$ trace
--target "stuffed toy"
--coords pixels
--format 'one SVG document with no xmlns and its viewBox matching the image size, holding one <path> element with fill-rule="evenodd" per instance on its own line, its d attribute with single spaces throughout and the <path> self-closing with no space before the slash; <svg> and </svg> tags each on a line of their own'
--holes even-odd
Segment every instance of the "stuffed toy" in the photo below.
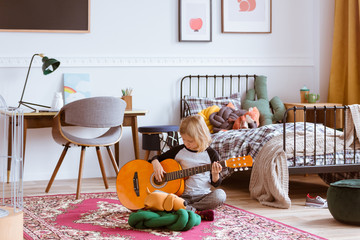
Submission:
<svg viewBox="0 0 360 240">
<path fill-rule="evenodd" d="M 209 118 L 210 122 L 213 126 L 213 132 L 216 133 L 220 131 L 221 130 L 228 130 L 232 129 L 235 120 L 246 113 L 246 110 L 239 109 L 239 110 L 227 106 L 223 106 L 219 111 L 211 114 Z"/>
<path fill-rule="evenodd" d="M 236 119 L 233 126 L 233 129 L 240 129 L 255 128 L 259 126 L 259 119 L 260 115 L 259 111 L 255 106 L 254 108 L 250 108 L 248 112 Z"/>
<path fill-rule="evenodd" d="M 213 133 L 213 126 L 210 122 L 209 118 L 211 114 L 219 111 L 220 109 L 220 107 L 216 105 L 214 105 L 209 107 L 205 109 L 204 108 L 201 112 L 197 113 L 202 116 L 204 118 L 205 122 L 209 129 L 210 133 Z"/>
<path fill-rule="evenodd" d="M 243 101 L 242 105 L 245 109 L 249 109 L 256 106 L 260 113 L 260 125 L 262 126 L 270 124 L 281 121 L 286 110 L 286 109 L 282 101 L 277 96 L 271 99 L 269 103 L 267 92 L 267 78 L 264 76 L 257 76 L 254 83 L 254 89 L 249 89 L 246 95 L 246 99 Z"/>
<path fill-rule="evenodd" d="M 185 200 L 171 193 L 167 193 L 159 191 L 150 192 L 148 188 L 147 190 L 148 196 L 146 197 L 144 201 L 145 209 L 151 210 L 154 211 L 176 211 L 180 209 L 185 209 L 186 204 Z"/>
</svg>

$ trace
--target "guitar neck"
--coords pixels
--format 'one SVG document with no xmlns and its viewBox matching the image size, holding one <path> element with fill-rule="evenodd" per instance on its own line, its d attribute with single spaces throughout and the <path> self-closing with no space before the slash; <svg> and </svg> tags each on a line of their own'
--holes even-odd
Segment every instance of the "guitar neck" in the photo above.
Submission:
<svg viewBox="0 0 360 240">
<path fill-rule="evenodd" d="M 186 169 L 170 172 L 166 173 L 165 176 L 165 181 L 169 181 L 187 177 L 200 173 L 206 172 L 211 170 L 212 163 L 200 166 Z M 219 162 L 223 168 L 226 167 L 226 161 L 221 161 Z"/>
</svg>

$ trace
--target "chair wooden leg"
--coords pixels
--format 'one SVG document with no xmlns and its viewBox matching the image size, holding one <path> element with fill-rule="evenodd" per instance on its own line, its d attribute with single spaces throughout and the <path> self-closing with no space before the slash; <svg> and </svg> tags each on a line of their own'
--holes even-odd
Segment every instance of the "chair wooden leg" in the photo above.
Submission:
<svg viewBox="0 0 360 240">
<path fill-rule="evenodd" d="M 119 168 L 117 163 L 116 162 L 112 152 L 109 146 L 106 146 L 106 148 L 110 158 L 115 171 L 116 175 L 117 176 L 119 172 Z"/>
<path fill-rule="evenodd" d="M 146 150 L 145 153 L 144 161 L 145 159 L 147 161 L 149 158 L 150 154 L 150 150 Z"/>
<path fill-rule="evenodd" d="M 70 148 L 68 147 L 70 146 L 66 145 L 63 150 L 61 155 L 55 168 L 47 186 L 45 192 L 48 193 L 56 176 L 59 169 L 63 161 L 68 149 Z"/>
<path fill-rule="evenodd" d="M 106 189 L 108 189 L 108 184 L 106 174 L 104 167 L 104 166 L 101 154 L 100 149 L 99 147 L 96 147 L 96 150 L 97 154 L 100 167 L 104 183 Z"/>
<path fill-rule="evenodd" d="M 80 158 L 79 171 L 77 185 L 76 199 L 79 199 L 80 197 L 81 182 L 82 176 L 83 165 L 85 154 L 86 147 L 84 146 L 82 146 L 81 149 L 81 154 Z"/>
</svg>

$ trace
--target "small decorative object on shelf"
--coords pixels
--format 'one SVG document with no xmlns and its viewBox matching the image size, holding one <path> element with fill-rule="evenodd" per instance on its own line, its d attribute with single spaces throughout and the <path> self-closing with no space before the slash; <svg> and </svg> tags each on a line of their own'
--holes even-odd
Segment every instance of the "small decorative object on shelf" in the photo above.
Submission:
<svg viewBox="0 0 360 240">
<path fill-rule="evenodd" d="M 306 94 L 309 94 L 309 90 L 305 85 L 304 87 L 300 89 L 301 104 L 302 103 L 306 103 L 308 102 L 305 97 Z"/>
<path fill-rule="evenodd" d="M 307 93 L 309 94 L 305 94 L 305 99 L 310 103 L 315 103 L 319 100 L 320 96 L 319 94 Z"/>
<path fill-rule="evenodd" d="M 56 92 L 54 95 L 53 101 L 52 103 L 51 110 L 55 111 L 59 111 L 63 106 L 64 104 L 64 100 L 62 94 L 62 92 Z"/>
<path fill-rule="evenodd" d="M 0 96 L 0 167 L 0 178 L 2 186 L 0 192 L 0 240 L 23 240 L 23 136 L 23 125 L 24 115 L 22 109 L 13 107 L 7 107 L 4 99 Z M 9 149 L 8 147 L 10 143 L 12 147 Z"/>
<path fill-rule="evenodd" d="M 132 95 L 133 89 L 131 88 L 125 88 L 127 89 L 122 89 L 122 97 L 121 97 L 126 103 L 127 104 L 126 107 L 127 110 L 132 109 Z"/>
</svg>

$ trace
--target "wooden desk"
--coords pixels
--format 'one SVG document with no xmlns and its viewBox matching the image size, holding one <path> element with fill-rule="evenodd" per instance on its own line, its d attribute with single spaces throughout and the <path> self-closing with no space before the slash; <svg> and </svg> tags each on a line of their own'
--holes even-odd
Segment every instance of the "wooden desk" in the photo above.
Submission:
<svg viewBox="0 0 360 240">
<path fill-rule="evenodd" d="M 24 133 L 23 150 L 23 160 L 25 160 L 25 155 L 26 139 L 27 129 L 32 129 L 41 128 L 52 127 L 53 118 L 58 112 L 40 112 L 38 113 L 33 112 L 29 113 L 24 113 L 24 125 L 23 129 Z M 123 124 L 123 126 L 130 126 L 132 130 L 133 145 L 134 149 L 135 159 L 140 159 L 139 152 L 139 144 L 138 133 L 137 116 L 144 116 L 147 112 L 147 110 L 141 110 L 131 109 L 129 110 L 125 110 Z M 119 165 L 119 142 L 115 146 L 115 157 Z M 9 133 L 8 155 L 11 156 L 11 130 Z"/>
<path fill-rule="evenodd" d="M 288 109 L 294 107 L 322 107 L 327 106 L 325 107 L 343 106 L 342 104 L 336 103 L 284 103 L 286 109 Z M 326 126 L 333 128 L 334 126 L 334 110 L 332 109 L 328 109 L 327 111 L 326 122 Z M 336 113 L 336 128 L 342 128 L 343 124 L 343 113 L 342 109 L 338 109 Z M 302 110 L 296 110 L 296 113 L 295 122 L 304 122 L 304 111 Z M 306 121 L 309 122 L 315 122 L 314 120 L 315 116 L 314 114 L 314 110 L 306 110 Z M 317 111 L 316 120 L 317 123 L 324 123 L 324 116 L 323 112 Z M 294 111 L 289 111 L 287 117 L 287 122 L 294 122 Z"/>
</svg>

